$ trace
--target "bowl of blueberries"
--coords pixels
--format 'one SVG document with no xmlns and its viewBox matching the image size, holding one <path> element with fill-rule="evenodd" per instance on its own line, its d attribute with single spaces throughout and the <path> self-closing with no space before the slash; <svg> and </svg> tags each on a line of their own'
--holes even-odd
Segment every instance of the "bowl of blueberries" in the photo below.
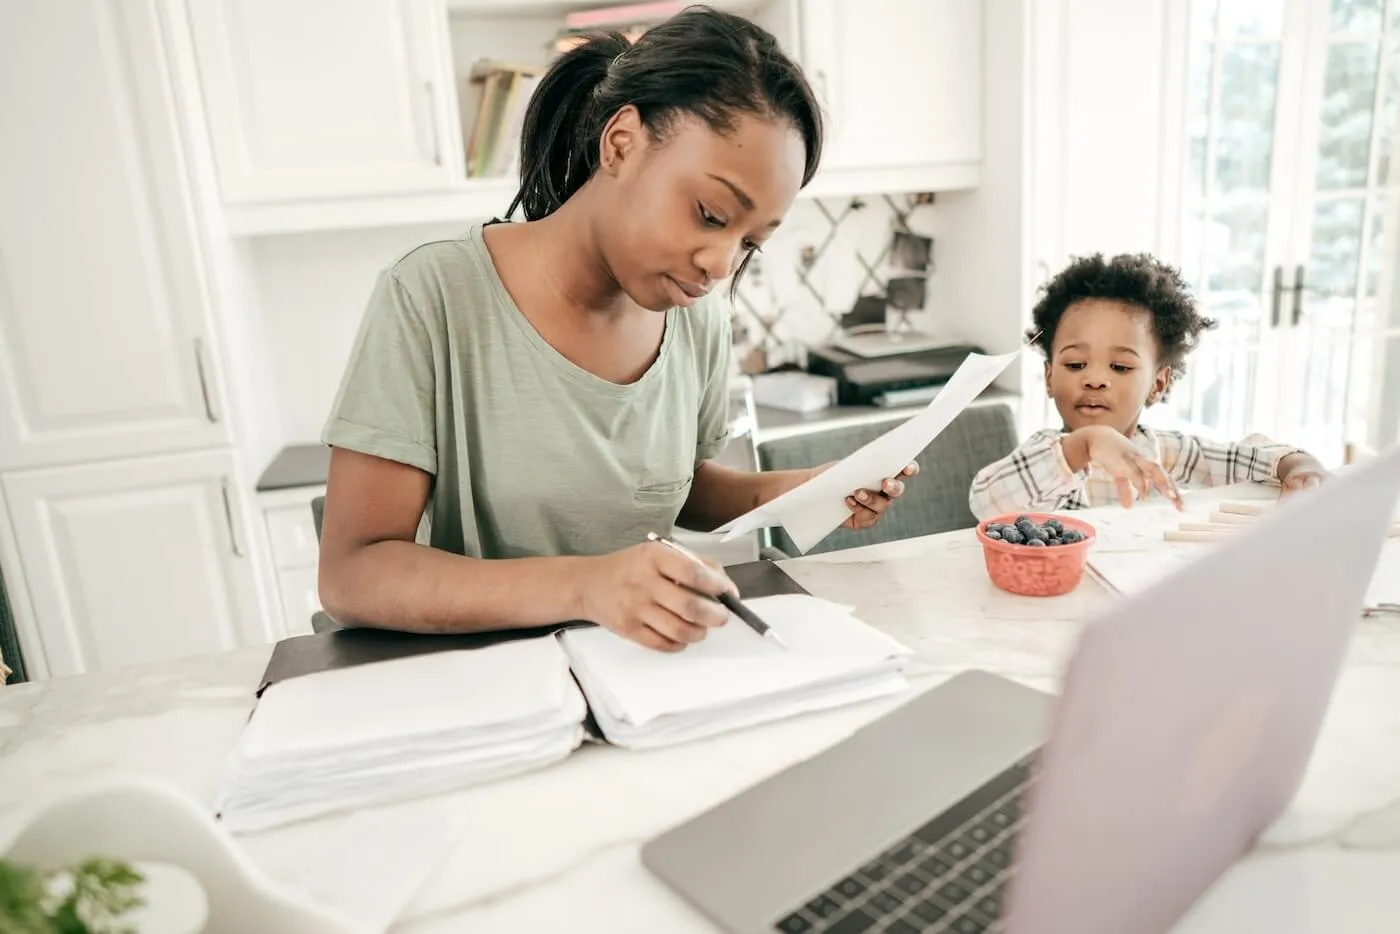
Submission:
<svg viewBox="0 0 1400 934">
<path fill-rule="evenodd" d="M 975 531 L 982 545 L 987 571 L 993 583 L 1004 591 L 1027 596 L 1053 596 L 1065 594 L 1075 589 L 1083 578 L 1088 553 L 1095 540 L 1095 530 L 1088 523 L 1067 516 L 1038 513 L 1025 513 L 997 517 L 980 523 Z"/>
</svg>

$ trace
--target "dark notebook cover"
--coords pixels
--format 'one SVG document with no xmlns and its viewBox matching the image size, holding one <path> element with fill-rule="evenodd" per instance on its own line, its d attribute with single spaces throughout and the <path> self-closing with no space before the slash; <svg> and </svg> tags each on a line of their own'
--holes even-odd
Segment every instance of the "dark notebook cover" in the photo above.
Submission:
<svg viewBox="0 0 1400 934">
<path fill-rule="evenodd" d="M 472 634 L 428 635 L 364 628 L 342 629 L 284 639 L 276 645 L 257 690 L 258 697 L 272 684 L 301 675 L 447 650 L 482 648 L 509 641 L 536 637 L 565 629 L 593 625 L 587 622 L 569 622 L 550 626 Z M 731 566 L 725 569 L 745 599 L 784 594 L 806 594 L 805 590 L 773 562 L 765 560 Z"/>
</svg>

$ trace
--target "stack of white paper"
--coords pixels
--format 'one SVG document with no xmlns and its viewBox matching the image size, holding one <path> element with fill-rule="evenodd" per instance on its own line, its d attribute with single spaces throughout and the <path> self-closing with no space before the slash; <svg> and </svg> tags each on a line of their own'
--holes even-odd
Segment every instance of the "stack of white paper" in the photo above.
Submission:
<svg viewBox="0 0 1400 934">
<path fill-rule="evenodd" d="M 543 637 L 478 649 L 431 654 L 306 675 L 271 685 L 264 693 L 225 771 L 218 804 L 224 821 L 233 831 L 258 829 L 340 810 L 444 791 L 541 766 L 564 758 L 582 742 L 586 705 L 568 671 L 568 662 L 555 637 Z"/>
<path fill-rule="evenodd" d="M 805 595 L 783 595 L 745 601 L 787 644 L 786 650 L 760 637 L 737 618 L 675 655 L 655 652 L 601 629 L 570 630 L 560 636 L 574 673 L 589 699 L 596 721 L 609 743 L 638 749 L 672 744 L 819 709 L 829 708 L 902 691 L 908 686 L 902 674 L 911 653 L 907 647 L 852 616 L 851 608 Z"/>
</svg>

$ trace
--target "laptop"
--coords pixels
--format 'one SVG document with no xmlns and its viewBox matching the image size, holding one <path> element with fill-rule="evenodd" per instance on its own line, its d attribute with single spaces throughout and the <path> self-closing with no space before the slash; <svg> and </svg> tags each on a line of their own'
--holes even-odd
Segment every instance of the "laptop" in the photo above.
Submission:
<svg viewBox="0 0 1400 934">
<path fill-rule="evenodd" d="M 1283 811 L 1302 780 L 1400 494 L 1399 448 L 1344 472 L 1315 491 L 1284 500 L 1264 518 L 1138 596 L 1120 599 L 1086 627 L 1066 669 L 1058 699 L 988 672 L 966 671 L 912 699 L 828 750 L 785 770 L 643 845 L 643 865 L 727 931 L 848 934 L 867 931 L 1038 934 L 1147 934 L 1168 930 Z"/>
</svg>

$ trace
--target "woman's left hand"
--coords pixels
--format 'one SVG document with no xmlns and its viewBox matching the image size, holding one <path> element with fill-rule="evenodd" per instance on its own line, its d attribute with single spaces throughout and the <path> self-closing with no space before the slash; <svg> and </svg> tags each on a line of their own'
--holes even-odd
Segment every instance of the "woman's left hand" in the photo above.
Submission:
<svg viewBox="0 0 1400 934">
<path fill-rule="evenodd" d="M 895 477 L 886 479 L 882 481 L 880 490 L 857 490 L 846 498 L 846 505 L 852 512 L 851 516 L 843 523 L 841 527 L 853 530 L 867 529 L 875 525 L 891 504 L 903 494 L 905 487 L 904 479 L 917 475 L 919 468 L 917 463 L 910 463 Z"/>
</svg>

